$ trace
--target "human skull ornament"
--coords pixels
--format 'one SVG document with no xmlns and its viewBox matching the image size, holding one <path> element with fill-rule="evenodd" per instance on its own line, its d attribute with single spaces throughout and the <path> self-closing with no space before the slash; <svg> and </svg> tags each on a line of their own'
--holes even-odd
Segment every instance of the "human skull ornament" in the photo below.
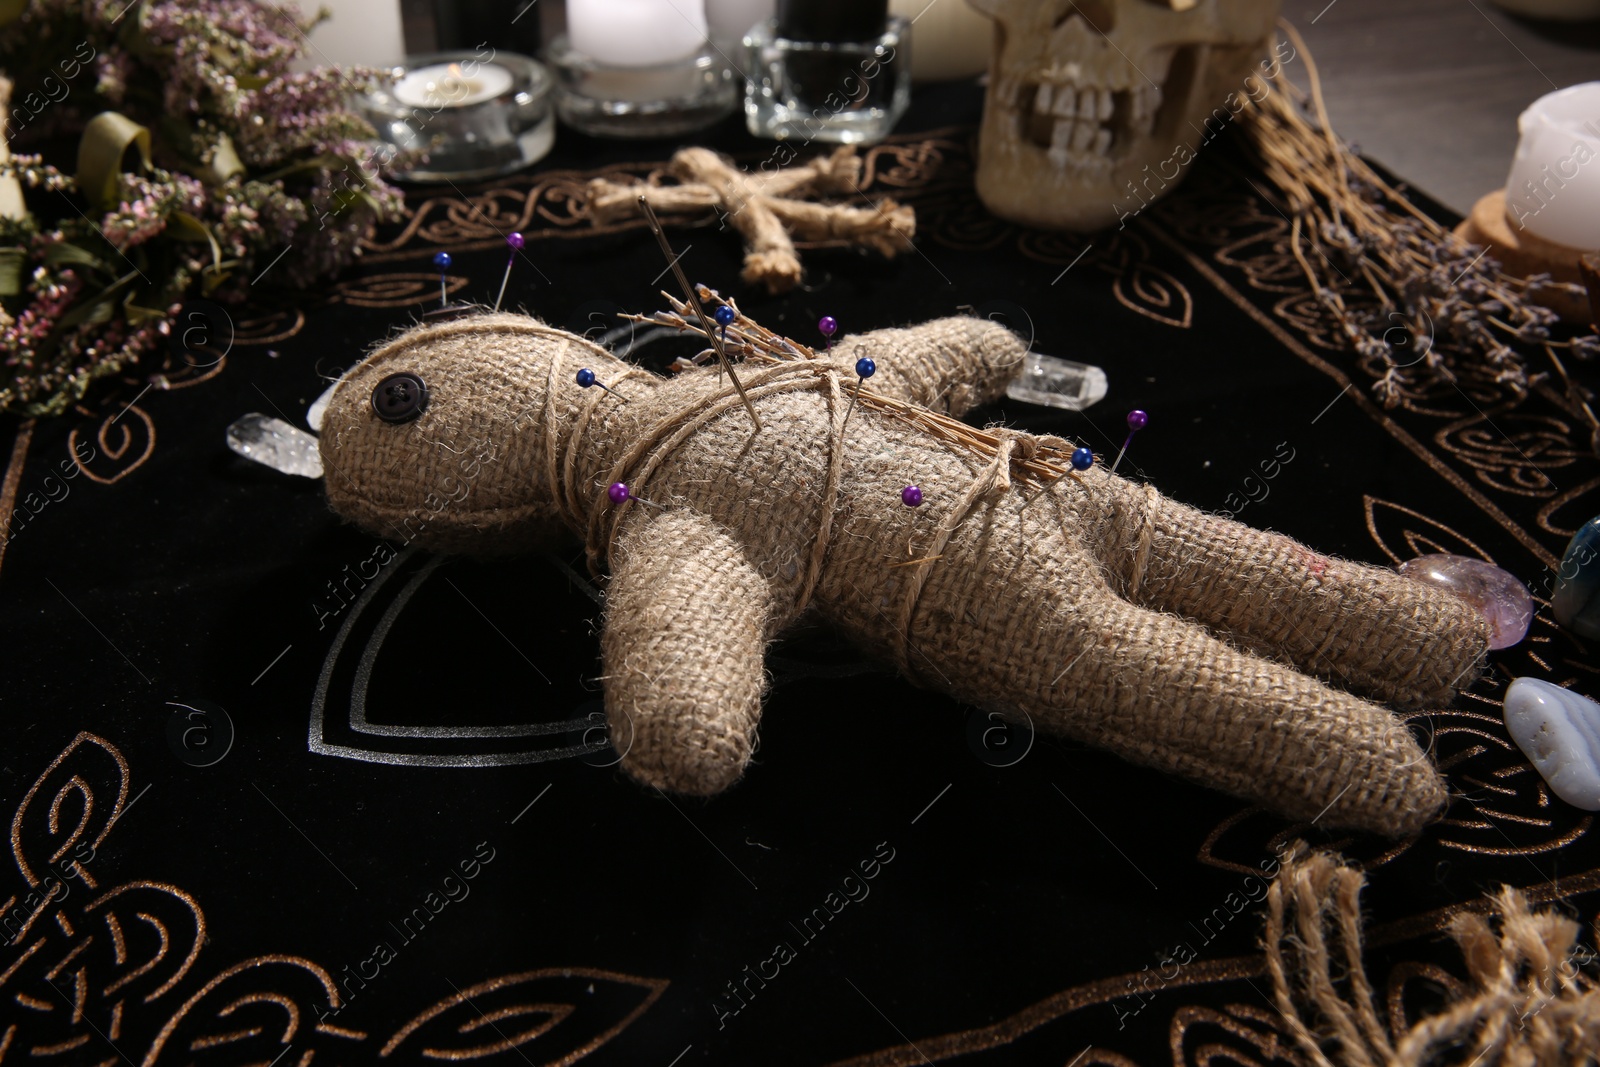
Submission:
<svg viewBox="0 0 1600 1067">
<path fill-rule="evenodd" d="M 968 0 L 997 23 L 981 136 L 976 183 L 979 197 L 997 216 L 1032 225 L 1086 231 L 1102 228 L 1139 209 L 1180 179 L 1189 158 L 1239 110 L 1238 100 L 1261 91 L 1251 69 L 1266 51 L 1280 4 L 1274 0 Z"/>
</svg>

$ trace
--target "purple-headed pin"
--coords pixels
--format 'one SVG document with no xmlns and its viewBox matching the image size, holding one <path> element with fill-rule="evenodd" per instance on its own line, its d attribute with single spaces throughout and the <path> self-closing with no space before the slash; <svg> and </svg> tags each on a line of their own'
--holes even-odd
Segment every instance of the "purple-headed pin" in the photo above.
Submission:
<svg viewBox="0 0 1600 1067">
<path fill-rule="evenodd" d="M 495 312 L 499 310 L 505 293 L 514 261 L 518 252 L 523 249 L 525 242 L 523 235 L 519 232 L 512 232 L 505 237 L 509 250 L 507 264 L 498 295 L 494 307 Z"/>
<path fill-rule="evenodd" d="M 1135 434 L 1146 426 L 1148 422 L 1148 414 L 1142 410 L 1136 409 L 1129 412 L 1126 418 L 1126 423 L 1130 431 L 1125 440 L 1118 455 L 1111 468 L 1111 472 L 1115 473 L 1117 468 L 1131 443 Z"/>
<path fill-rule="evenodd" d="M 918 507 L 923 501 L 923 491 L 915 484 L 904 487 L 900 494 L 902 502 L 905 506 L 912 508 Z"/>
<path fill-rule="evenodd" d="M 440 273 L 441 309 L 447 306 L 448 301 L 446 285 L 446 273 L 452 262 L 452 258 L 448 252 L 440 251 L 433 258 L 433 263 Z"/>
<path fill-rule="evenodd" d="M 617 482 L 610 485 L 607 490 L 608 497 L 613 504 L 621 505 L 631 500 L 660 509 L 660 505 L 633 494 L 630 489 L 625 483 Z"/>
<path fill-rule="evenodd" d="M 838 329 L 838 322 L 831 315 L 824 315 L 819 319 L 817 327 L 819 331 L 824 337 L 827 343 L 826 350 L 831 351 L 831 339 Z"/>
</svg>

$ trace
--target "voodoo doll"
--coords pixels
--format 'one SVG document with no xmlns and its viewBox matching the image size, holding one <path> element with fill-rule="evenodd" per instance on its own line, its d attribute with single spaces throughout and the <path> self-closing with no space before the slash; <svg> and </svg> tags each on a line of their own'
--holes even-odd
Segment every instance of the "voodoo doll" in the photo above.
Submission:
<svg viewBox="0 0 1600 1067">
<path fill-rule="evenodd" d="M 575 534 L 587 541 L 592 566 L 609 569 L 601 647 L 605 701 L 612 737 L 633 737 L 620 764 L 634 779 L 665 790 L 710 796 L 736 783 L 752 756 L 765 684 L 764 649 L 808 608 L 917 684 L 1261 804 L 1288 816 L 1393 835 L 1413 834 L 1447 806 L 1446 784 L 1398 717 L 1346 689 L 1404 708 L 1446 701 L 1473 678 L 1489 645 L 1489 625 L 1467 602 L 1389 571 L 1323 556 L 1292 540 L 1193 509 L 1095 465 L 1074 470 L 1070 443 L 1002 429 L 982 431 L 954 420 L 999 395 L 1022 368 L 1026 345 L 985 319 L 951 318 L 842 339 L 820 354 L 765 333 L 739 315 L 725 346 L 747 358 L 729 366 L 688 366 L 669 379 L 621 361 L 591 342 L 524 315 L 485 313 L 415 327 L 380 346 L 344 376 L 329 398 L 320 445 L 331 507 L 378 535 L 414 536 L 437 550 L 489 554 L 534 550 Z"/>
</svg>

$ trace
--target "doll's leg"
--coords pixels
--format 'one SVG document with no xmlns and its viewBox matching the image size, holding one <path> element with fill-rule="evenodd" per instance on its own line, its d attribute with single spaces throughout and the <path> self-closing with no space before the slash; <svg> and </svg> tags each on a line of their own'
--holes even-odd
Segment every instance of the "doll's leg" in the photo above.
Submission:
<svg viewBox="0 0 1600 1067">
<path fill-rule="evenodd" d="M 1173 502 L 1146 488 L 1108 476 L 1102 483 L 1112 503 L 1102 556 L 1133 602 L 1195 619 L 1266 655 L 1284 656 L 1309 673 L 1408 707 L 1449 700 L 1456 689 L 1471 682 L 1488 647 L 1488 623 L 1465 601 L 1385 570 L 1324 556 L 1283 535 L 1265 532 Z"/>
<path fill-rule="evenodd" d="M 846 337 L 833 346 L 831 357 L 846 377 L 854 377 L 859 358 L 872 358 L 877 370 L 865 385 L 873 391 L 959 417 L 978 405 L 998 398 L 1021 370 L 1027 348 L 1017 336 L 993 321 L 970 317 L 950 317 L 903 329 L 883 329 Z"/>
<path fill-rule="evenodd" d="M 622 751 L 621 766 L 635 779 L 662 789 L 701 795 L 718 793 L 739 779 L 751 755 L 765 685 L 764 652 L 779 616 L 769 584 L 747 560 L 741 547 L 713 522 L 691 511 L 673 510 L 630 524 L 613 553 L 602 646 L 607 713 L 613 744 Z"/>
<path fill-rule="evenodd" d="M 1087 595 L 1073 610 L 1086 621 L 1059 649 L 1064 669 L 1051 686 L 1043 683 L 1056 664 L 1022 670 L 1036 685 L 1027 705 L 1048 726 L 1128 758 L 1258 802 L 1288 816 L 1395 836 L 1411 835 L 1438 815 L 1447 803 L 1445 784 L 1402 722 L 1382 708 L 1322 684 L 1283 665 L 1241 651 L 1191 622 L 1129 604 L 1106 591 Z"/>
</svg>

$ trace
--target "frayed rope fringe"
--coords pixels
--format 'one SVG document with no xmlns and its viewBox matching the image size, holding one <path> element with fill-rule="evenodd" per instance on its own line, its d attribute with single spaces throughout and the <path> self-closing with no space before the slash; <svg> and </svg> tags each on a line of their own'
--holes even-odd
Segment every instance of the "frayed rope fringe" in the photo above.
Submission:
<svg viewBox="0 0 1600 1067">
<path fill-rule="evenodd" d="M 1381 1021 L 1362 961 L 1360 895 L 1366 876 L 1331 853 L 1311 851 L 1301 841 L 1292 846 L 1268 894 L 1265 945 L 1274 998 L 1308 1064 L 1318 1067 L 1415 1067 L 1446 1063 L 1487 1067 L 1569 1067 L 1595 1064 L 1600 1053 L 1600 986 L 1580 968 L 1579 924 L 1553 910 L 1533 911 L 1522 893 L 1506 885 L 1491 898 L 1492 913 L 1499 915 L 1498 932 L 1486 916 L 1466 912 L 1452 918 L 1447 928 L 1464 956 L 1471 982 L 1444 1011 L 1424 1017 L 1402 1033 L 1391 1034 Z"/>
</svg>

